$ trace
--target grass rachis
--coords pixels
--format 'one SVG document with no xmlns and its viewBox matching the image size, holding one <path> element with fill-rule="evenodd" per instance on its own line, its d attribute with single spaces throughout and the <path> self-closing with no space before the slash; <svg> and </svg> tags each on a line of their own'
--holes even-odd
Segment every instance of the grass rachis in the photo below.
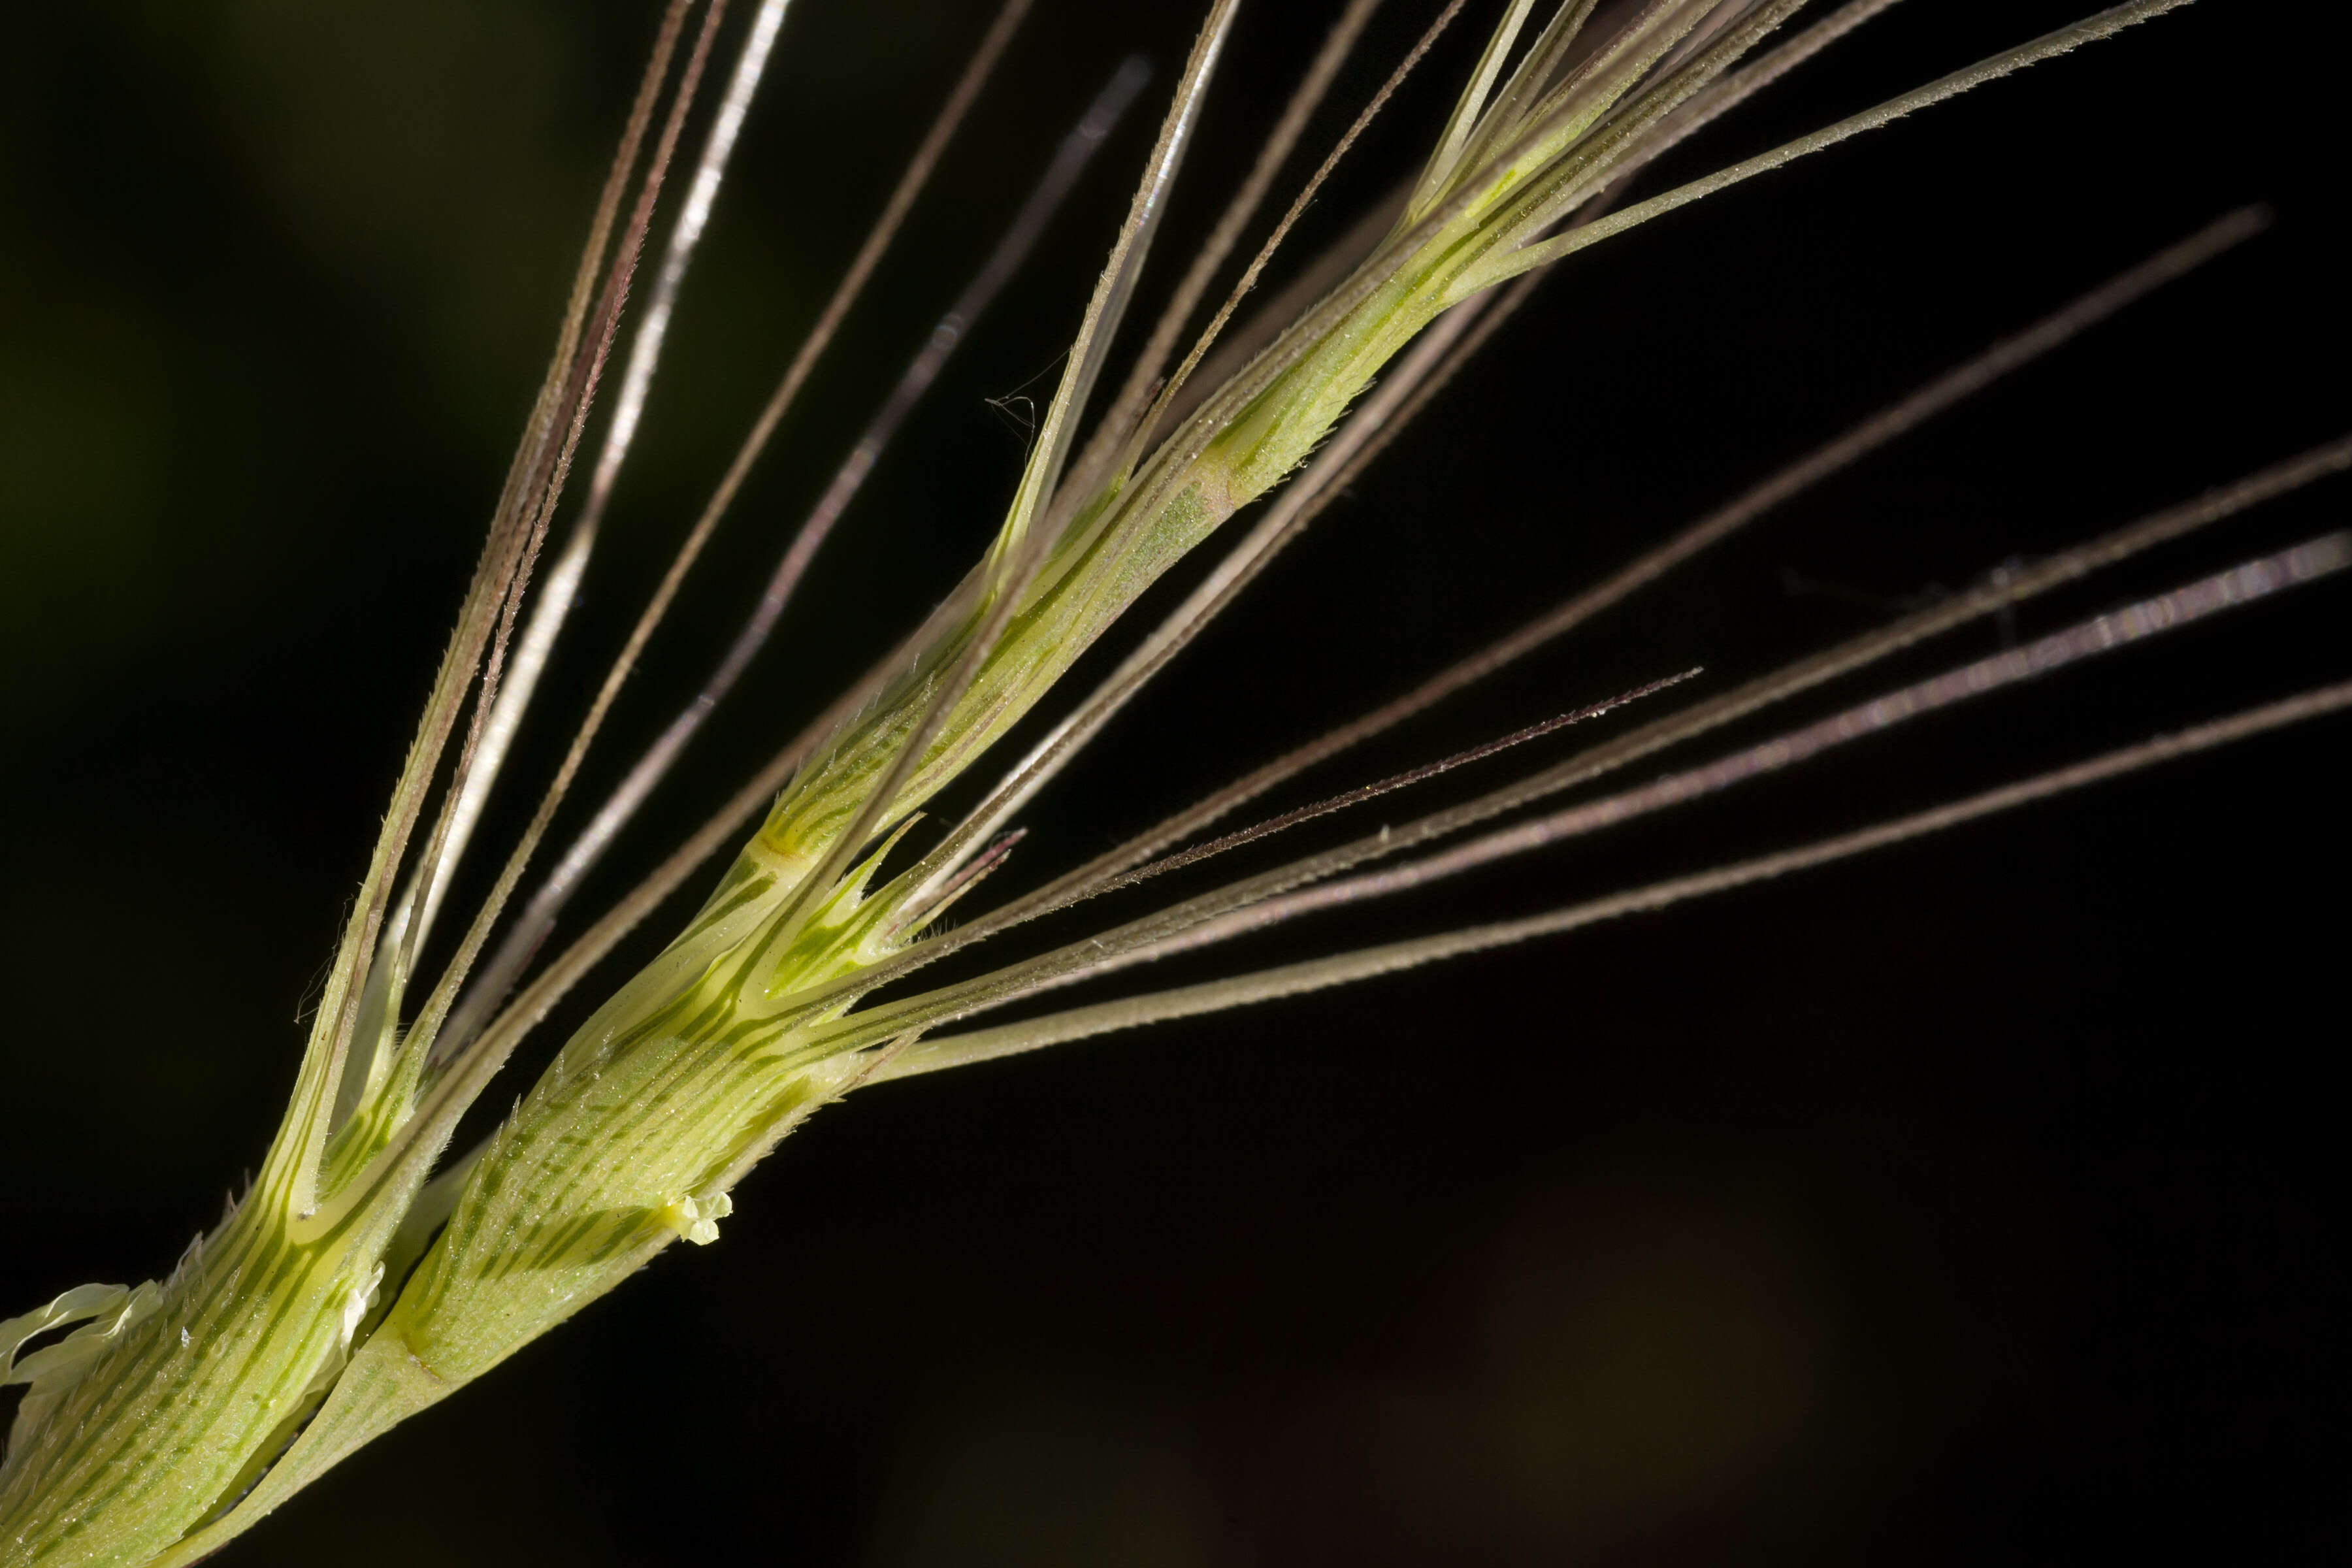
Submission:
<svg viewBox="0 0 2352 1568">
<path fill-rule="evenodd" d="M 1584 470 L 1588 468 L 1597 466 L 1591 458 L 1572 453 L 1566 454 L 1564 460 L 1569 464 L 1569 472 L 1562 474 L 1553 466 L 1564 459 L 1556 447 L 1538 448 L 1535 467 L 1538 472 L 1544 475 L 1555 483 L 1570 484 L 1571 491 L 1573 487 L 1571 482 L 1584 479 Z M 1609 363 L 1609 356 L 1577 356 L 1568 363 L 1567 366 L 1560 374 L 1601 374 L 1588 368 L 1595 358 L 1602 363 Z M 1590 697 L 1606 694 L 1601 690 L 1587 691 L 1580 688 L 1569 694 L 1570 700 L 1566 702 L 1553 702 L 1543 705 L 1549 708 L 1570 705 L 1574 701 L 1580 701 Z M 1638 668 L 1632 672 L 1627 679 L 1617 682 L 1618 685 L 1631 684 L 1633 679 L 1667 672 L 1664 669 L 1653 667 Z M 2005 537 L 2002 542 L 2004 554 L 2011 552 L 2011 545 L 2023 545 L 2014 552 L 2030 554 L 2037 552 L 2031 542 L 2021 542 Z M 2129 254 L 2116 254 L 2103 258 L 2103 266 L 2097 270 L 2106 270 L 2129 259 Z M 2064 530 L 2052 530 L 2055 537 L 2050 541 L 2053 544 L 2060 540 L 2080 536 L 2084 530 L 2069 528 Z M 1828 426 L 1808 430 L 1797 444 L 1801 445 L 1805 441 L 1815 440 L 1830 433 Z M 1142 825 L 1135 816 L 1127 816 L 1118 820 L 1118 826 L 1122 830 L 1130 830 Z M 1258 705 L 1270 712 L 1274 704 L 1280 700 L 1280 693 L 1267 693 Z M 2053 289 L 2034 301 L 2037 306 L 2055 303 L 2057 296 L 2061 291 Z M 1965 571 L 1979 569 L 1991 563 L 1988 562 L 1978 562 L 1969 567 L 1954 569 L 1954 575 L 1965 574 Z M 2118 522 L 2123 521 L 2127 512 L 2121 509 L 2114 512 L 2104 514 L 2106 520 Z M 1315 654 L 1315 649 L 1310 647 L 1291 656 L 1297 658 L 1311 658 Z M 2095 271 L 2087 270 L 2078 279 L 2081 283 L 2088 283 L 2097 275 Z M 1408 751 L 1399 757 L 1400 762 L 1410 760 L 1416 754 L 1428 754 L 1421 752 Z M 1034 841 L 1023 852 L 1026 855 L 1035 856 L 1039 846 Z M 1362 688 L 1351 688 L 1356 690 L 1364 690 L 1364 697 L 1368 701 L 1379 694 L 1373 690 L 1366 690 Z M 2146 585 L 2152 588 L 2167 585 L 2163 579 L 2150 580 Z M 2152 501 L 2171 498 L 2169 495 L 2158 494 L 2137 499 L 2143 499 Z M 2209 471 L 2200 474 L 2200 479 L 2223 477 L 2221 472 Z M 2011 324 L 2015 321 L 2031 311 L 2018 312 L 2008 321 L 1998 323 L 2004 326 Z M 2175 232 L 2189 227 L 2193 224 L 2184 222 L 2172 226 Z M 1856 817 L 1850 814 L 1840 826 L 1849 826 Z M 1582 672 L 1581 668 L 1570 666 L 1570 674 L 1580 676 Z M 1942 356 L 1948 361 L 1960 356 L 1957 352 Z M 1813 567 L 1819 573 L 1822 569 L 1814 562 L 1808 560 L 1807 564 Z M 1750 669 L 1762 668 L 1760 663 L 1740 671 L 1744 676 Z M 2262 458 L 2275 455 L 2276 449 L 2260 454 Z M 1432 571 L 1433 567 L 1424 564 L 1419 569 L 1425 573 Z M 1906 128 L 1896 134 L 1912 134 L 1912 128 Z M 1720 668 L 1722 660 L 1718 658 L 1709 660 Z M 1134 791 L 1129 791 L 1129 799 L 1139 798 Z M 2068 63 L 2068 69 L 2083 62 L 2077 61 Z M 2086 605 L 2085 608 L 2105 607 L 2104 603 L 2096 605 Z M 2252 463 L 2241 463 L 2238 468 L 2252 467 Z M 1604 481 L 1591 479 L 1587 484 L 1597 484 Z M 1106 811 L 1105 816 L 1108 820 L 1114 815 Z M 1968 109 L 1964 108 L 1954 112 L 1969 112 Z M 1403 607 L 1406 612 L 1410 612 L 1412 606 L 1408 605 Z M 1101 792 L 1097 791 L 1095 798 L 1102 798 Z M 1933 571 L 1948 570 L 1943 567 L 1936 567 Z M 2177 488 L 2171 494 L 2175 495 L 2181 493 Z M 1479 630 L 1498 629 L 1480 626 Z M 1525 717 L 1526 710 L 1520 709 L 1521 715 Z M 1890 386 L 1887 390 L 1890 394 L 1895 387 Z M 1815 116 L 1813 122 L 1817 122 L 1821 116 Z M 2187 714 L 2179 714 L 2181 718 L 2191 717 Z M 1446 1069 L 1439 1068 L 1441 1077 Z M 1147 821 L 1149 814 L 1141 814 Z M 1421 670 L 1415 669 L 1412 673 L 1418 674 Z M 1360 532 L 1353 537 L 1363 537 Z M 1899 85 L 1907 85 L 1907 81 Z M 1023 368 L 1024 372 L 1028 368 L 1025 364 Z M 1213 778 L 1203 782 L 1214 782 Z M 1785 452 L 1788 448 L 1784 447 L 1781 450 Z M 1020 864 L 1016 858 L 1015 866 Z M 1898 592 L 1902 590 L 1895 589 L 1890 591 Z M 1689 389 L 1685 389 L 1686 396 Z M 1868 574 L 1864 574 L 1866 582 Z M 1506 725 L 1495 727 L 1507 727 L 1507 721 Z M 1243 762 L 1248 759 L 1236 759 Z M 1074 819 L 1065 817 L 1066 821 Z M 1375 605 L 1381 601 L 1374 600 Z M 1446 749 L 1442 746 L 1436 749 Z M 1815 178 L 1822 177 L 1815 174 Z M 1745 145 L 1740 150 L 1745 151 Z M 1356 525 L 1361 527 L 1370 525 Z"/>
</svg>

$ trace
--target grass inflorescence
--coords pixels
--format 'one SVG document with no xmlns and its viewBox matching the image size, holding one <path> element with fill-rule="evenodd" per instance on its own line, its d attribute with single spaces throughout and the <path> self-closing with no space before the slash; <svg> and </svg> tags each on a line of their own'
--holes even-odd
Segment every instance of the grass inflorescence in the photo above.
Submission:
<svg viewBox="0 0 2352 1568">
<path fill-rule="evenodd" d="M 160 1284 L 79 1288 L 0 1328 L 9 1378 L 28 1384 L 0 1473 L 0 1557 L 10 1562 L 185 1563 L 210 1552 L 382 1432 L 460 1389 L 630 1277 L 673 1243 L 719 1240 L 744 1175 L 816 1109 L 868 1086 L 1152 1022 L 1261 1002 L 1558 933 L 1857 855 L 2352 706 L 2352 686 L 2311 689 L 1833 833 L 1561 906 L 1177 985 L 1134 984 L 1138 971 L 1326 911 L 1361 907 L 1747 785 L 1927 715 L 2320 582 L 2352 563 L 2345 535 L 2330 531 L 2146 591 L 1989 658 L 1956 657 L 1804 721 L 1777 710 L 2349 468 L 2352 438 L 2323 443 L 1762 673 L 1663 668 L 1625 690 L 1584 692 L 1559 719 L 1234 830 L 1266 795 L 1523 658 L 1957 403 L 2264 230 L 2264 210 L 2233 211 L 1926 385 L 1476 654 L 1045 881 L 993 891 L 1062 773 L 1501 334 L 1545 277 L 1592 246 L 1968 91 L 2154 20 L 2187 0 L 2117 5 L 1750 157 L 1679 174 L 1682 146 L 1888 9 L 1887 1 L 1690 0 L 1438 7 L 1360 103 L 1327 105 L 1368 36 L 1371 0 L 1345 5 L 1236 194 L 1120 375 L 1113 355 L 1173 241 L 1165 220 L 1243 8 L 1213 0 L 1178 69 L 1120 62 L 786 545 L 753 612 L 699 689 L 559 852 L 547 844 L 605 721 L 695 566 L 1019 31 L 1029 0 L 1000 9 L 835 291 L 644 606 L 460 935 L 429 940 L 593 563 L 604 516 L 655 388 L 673 315 L 786 20 L 787 5 L 668 3 L 601 195 L 551 359 L 323 987 L 288 1111 L 249 1188 Z M 1162 114 L 1125 215 L 982 558 L 937 604 L 891 606 L 908 629 L 634 889 L 582 923 L 567 907 L 792 613 L 812 563 L 932 381 L 1139 105 Z M 1268 302 L 1254 289 L 1315 197 L 1458 28 L 1488 28 L 1453 103 L 1390 196 Z M 603 997 L 479 1142 L 456 1142 L 527 1037 L 583 984 Z M 697 878 L 711 890 L 659 953 L 622 979 L 597 965 Z M 1222 858 L 1394 794 L 1386 821 L 1228 873 Z M 1559 731 L 1568 751 L 1496 784 L 1487 760 Z M 1475 763 L 1484 786 L 1433 807 L 1402 793 Z M 1051 994 L 1118 974 L 1127 994 L 1063 1006 Z M 1036 923 L 1047 934 L 1011 957 L 981 946 Z M 1246 512 L 1238 538 L 1204 570 L 1190 559 Z M 1663 754 L 1714 736 L 1725 749 L 1706 761 Z M 1316 159 L 1310 127 L 1343 124 Z"/>
</svg>

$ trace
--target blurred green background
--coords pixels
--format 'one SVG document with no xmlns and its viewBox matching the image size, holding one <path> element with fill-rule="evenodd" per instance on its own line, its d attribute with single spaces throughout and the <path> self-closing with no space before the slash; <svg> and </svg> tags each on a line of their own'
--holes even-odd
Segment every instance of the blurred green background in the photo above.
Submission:
<svg viewBox="0 0 2352 1568">
<path fill-rule="evenodd" d="M 2342 721 L 1801 880 L 1538 948 L 881 1092 L 826 1113 L 740 1192 L 725 1238 L 648 1276 L 347 1466 L 233 1550 L 237 1563 L 638 1563 L 739 1558 L 851 1564 L 1969 1561 L 1996 1555 L 2277 1548 L 2330 1538 L 2334 1405 L 2317 1373 L 2344 1307 L 2326 1039 L 2341 1037 Z M 645 0 L 11 4 L 0 57 L 0 1312 L 78 1283 L 168 1268 L 265 1147 L 300 1029 L 541 363 L 656 6 Z M 1703 662 L 1717 684 L 2336 433 L 2343 427 L 2347 250 L 2336 231 L 2343 135 L 2320 40 L 2284 38 L 2284 11 L 2216 1 L 1587 254 L 1034 815 L 1007 884 L 1065 866 L 1307 731 L 1355 713 L 2003 331 L 2240 202 L 2277 205 L 2276 232 L 1791 509 L 1591 635 L 1317 779 L 1301 799 Z M 970 0 L 796 0 L 520 779 L 536 776 L 984 25 Z M 850 512 L 769 656 L 598 884 L 608 898 L 892 639 L 977 551 L 1019 468 L 1021 397 L 1043 399 L 1150 127 L 1137 117 Z M 1552 856 L 1428 900 L 1282 936 L 1253 962 L 1534 908 L 1889 814 L 2343 674 L 2347 590 L 2328 586 L 1606 843 Z M 768 561 L 1034 176 L 1125 51 L 1160 66 L 1163 93 L 1197 9 L 1045 1 L 686 598 L 573 801 L 584 810 L 653 733 L 756 593 Z M 1901 7 L 1766 102 L 1676 158 L 1662 178 L 1744 154 L 2072 16 L 2061 0 Z M 1333 8 L 1247 8 L 1167 233 L 1206 227 Z M 1486 12 L 1475 5 L 1308 216 L 1295 261 L 1386 186 L 1440 117 Z M 2029 633 L 2341 522 L 2340 487 L 2270 510 L 2033 612 Z M 1433 9 L 1392 0 L 1307 145 L 1334 136 Z M 1980 627 L 1906 670 L 1996 645 Z"/>
</svg>

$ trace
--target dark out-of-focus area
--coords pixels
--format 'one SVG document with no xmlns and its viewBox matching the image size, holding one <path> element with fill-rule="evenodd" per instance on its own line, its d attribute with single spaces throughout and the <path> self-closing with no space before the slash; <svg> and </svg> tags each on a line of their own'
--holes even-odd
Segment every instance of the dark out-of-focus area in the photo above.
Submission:
<svg viewBox="0 0 2352 1568">
<path fill-rule="evenodd" d="M 717 1247 L 668 1253 L 629 1287 L 306 1492 L 223 1560 L 250 1563 L 692 1563 L 705 1560 L 921 1566 L 1971 1561 L 2310 1546 L 2340 1535 L 2328 1368 L 2346 1307 L 2327 1060 L 2342 1038 L 2347 725 L 2341 718 L 1841 868 L 1347 992 L 877 1090 L 826 1111 L 738 1192 Z M 542 360 L 656 8 L 649 0 L 111 1 L 9 6 L 0 51 L 0 1314 L 87 1280 L 159 1276 L 267 1143 L 299 1037 Z M 2275 205 L 2274 230 L 1759 525 L 1586 635 L 1319 775 L 1294 797 L 1339 789 L 1695 663 L 1710 690 L 2340 432 L 2350 258 L 2336 229 L 2345 142 L 2322 42 L 2284 9 L 2208 3 L 1682 214 L 1580 257 L 1482 361 L 1030 816 L 1008 886 L 1066 865 L 1498 633 L 1937 370 L 2242 203 Z M 976 39 L 989 8 L 971 0 L 796 0 L 623 484 L 572 654 L 550 684 L 486 843 L 526 812 L 575 711 Z M 1609 838 L 1228 955 L 1170 980 L 1542 907 L 1895 814 L 2345 674 L 2347 588 L 2325 584 Z M 1134 115 L 849 515 L 754 678 L 732 700 L 586 906 L 615 895 L 933 601 L 977 553 L 1150 141 Z M 1155 113 L 1200 8 L 1044 0 L 789 427 L 698 574 L 611 728 L 559 836 L 660 726 L 746 610 L 781 542 L 1097 87 L 1125 51 L 1151 57 Z M 1653 186 L 1768 146 L 2086 9 L 2088 0 L 1903 6 L 1678 154 Z M 1148 287 L 1146 313 L 1206 228 L 1337 6 L 1246 7 Z M 1832 698 L 1999 646 L 2341 523 L 2344 480 L 1974 628 Z M 1308 216 L 1290 266 L 1339 233 L 1432 135 L 1496 5 L 1475 3 Z M 1283 201 L 1436 9 L 1391 0 L 1283 181 Z"/>
</svg>

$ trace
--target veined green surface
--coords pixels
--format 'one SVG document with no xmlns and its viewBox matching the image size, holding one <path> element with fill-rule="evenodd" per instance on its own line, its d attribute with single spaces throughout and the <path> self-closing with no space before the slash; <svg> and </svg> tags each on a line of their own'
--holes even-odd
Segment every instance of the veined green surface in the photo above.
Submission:
<svg viewBox="0 0 2352 1568">
<path fill-rule="evenodd" d="M 35 1422 L 20 1424 L 0 1475 L 0 1540 L 9 1562 L 70 1564 L 146 1562 L 165 1551 L 195 1523 L 233 1503 L 289 1440 L 341 1370 L 355 1331 L 381 1285 L 383 1252 L 406 1203 L 388 1204 L 314 1241 L 294 1241 L 284 1190 L 264 1177 L 241 1205 L 190 1252 L 149 1313 L 122 1332 Z"/>
</svg>

